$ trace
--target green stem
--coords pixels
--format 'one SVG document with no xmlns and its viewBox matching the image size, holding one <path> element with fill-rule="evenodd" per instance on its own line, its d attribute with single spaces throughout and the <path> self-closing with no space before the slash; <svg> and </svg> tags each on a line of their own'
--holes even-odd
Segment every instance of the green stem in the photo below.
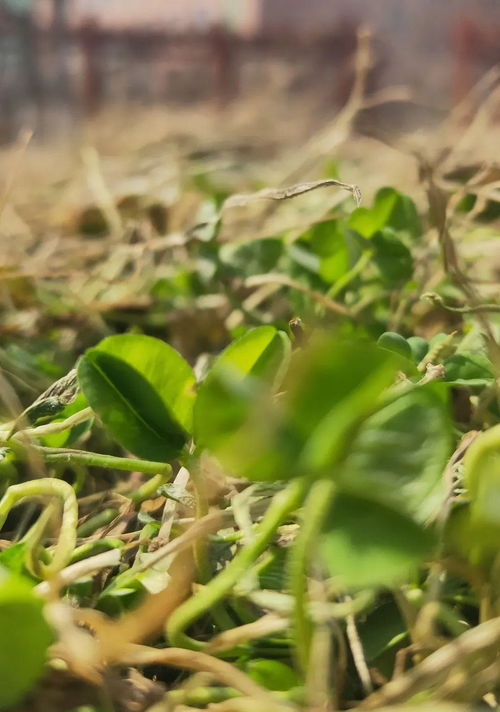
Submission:
<svg viewBox="0 0 500 712">
<path fill-rule="evenodd" d="M 169 464 L 145 460 L 127 458 L 75 450 L 60 448 L 38 447 L 35 449 L 41 453 L 45 461 L 49 463 L 62 463 L 70 465 L 82 465 L 134 472 L 140 472 L 151 475 L 161 474 L 165 475 L 170 479 L 172 472 L 172 468 Z"/>
<path fill-rule="evenodd" d="M 213 579 L 202 589 L 174 611 L 167 623 L 166 632 L 170 645 L 177 647 L 183 647 L 195 650 L 202 650 L 205 644 L 188 636 L 184 631 L 200 616 L 224 597 L 245 573 L 247 570 L 266 549 L 278 528 L 295 509 L 299 506 L 308 483 L 305 479 L 298 479 L 293 481 L 283 490 L 275 496 L 256 531 L 254 539 L 239 551 L 225 569 Z"/>
<path fill-rule="evenodd" d="M 53 517 L 57 514 L 57 501 L 51 501 L 41 513 L 36 521 L 25 534 L 21 541 L 26 545 L 27 549 L 25 559 L 25 564 L 30 573 L 36 576 L 40 576 L 40 562 L 47 553 L 40 550 L 42 540 L 46 530 Z"/>
<path fill-rule="evenodd" d="M 114 538 L 104 538 L 84 543 L 73 550 L 69 564 L 70 562 L 72 564 L 84 559 L 112 549 L 122 548 L 124 544 L 120 539 Z"/>
<path fill-rule="evenodd" d="M 206 489 L 206 481 L 199 469 L 199 459 L 193 456 L 187 456 L 184 460 L 185 466 L 189 471 L 195 494 L 196 511 L 195 512 L 196 519 L 200 519 L 209 513 L 208 500 Z M 197 570 L 199 583 L 208 584 L 213 577 L 213 572 L 208 553 L 206 541 L 196 540 L 193 546 L 193 550 L 195 565 Z M 210 611 L 210 615 L 217 626 L 220 630 L 227 630 L 234 627 L 234 622 L 222 603 L 218 602 Z"/>
<path fill-rule="evenodd" d="M 64 568 L 70 559 L 76 543 L 76 533 L 78 518 L 78 506 L 76 496 L 72 487 L 64 481 L 51 478 L 42 478 L 40 479 L 32 480 L 9 487 L 0 501 L 0 529 L 2 528 L 12 507 L 24 498 L 33 497 L 55 497 L 62 500 L 63 505 L 62 518 L 58 542 L 55 547 L 50 564 L 43 567 L 44 575 L 47 578 Z"/>
<path fill-rule="evenodd" d="M 330 479 L 322 479 L 315 482 L 306 500 L 301 517 L 301 527 L 289 555 L 288 570 L 290 592 L 294 601 L 294 607 L 292 616 L 293 630 L 297 659 L 303 671 L 307 671 L 313 630 L 313 625 L 309 612 L 309 599 L 307 589 L 307 577 L 312 548 L 321 529 L 325 517 L 328 512 L 336 492 L 336 483 Z"/>
<path fill-rule="evenodd" d="M 37 437 L 62 432 L 88 420 L 92 419 L 95 415 L 91 408 L 87 407 L 70 416 L 62 421 L 57 421 L 49 423 L 32 428 L 27 428 L 12 434 L 12 424 L 8 424 L 10 429 L 0 434 L 8 440 L 11 436 L 14 440 L 27 435 L 33 437 Z"/>
<path fill-rule="evenodd" d="M 99 529 L 108 525 L 119 515 L 119 510 L 114 508 L 105 508 L 81 523 L 77 529 L 77 538 L 85 538 L 92 535 Z"/>
<path fill-rule="evenodd" d="M 333 299 L 352 281 L 360 274 L 372 258 L 374 253 L 373 250 L 366 250 L 361 255 L 357 261 L 350 270 L 340 277 L 330 288 L 327 293 L 327 296 Z"/>
<path fill-rule="evenodd" d="M 128 494 L 128 496 L 137 507 L 143 502 L 154 497 L 159 487 L 168 482 L 171 478 L 171 467 L 170 472 L 160 473 L 155 475 L 136 490 Z"/>
</svg>

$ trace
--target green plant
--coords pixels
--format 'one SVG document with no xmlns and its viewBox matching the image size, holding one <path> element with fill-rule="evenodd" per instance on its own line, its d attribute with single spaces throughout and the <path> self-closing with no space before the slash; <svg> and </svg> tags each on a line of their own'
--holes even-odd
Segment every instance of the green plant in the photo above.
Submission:
<svg viewBox="0 0 500 712">
<path fill-rule="evenodd" d="M 0 698 L 0 708 L 19 702 L 42 672 L 53 675 L 61 657 L 77 677 L 93 681 L 105 665 L 167 665 L 211 674 L 216 684 L 195 678 L 169 692 L 169 703 L 205 706 L 248 694 L 268 709 L 306 708 L 326 702 L 343 706 L 356 700 L 368 707 L 410 699 L 416 691 L 429 695 L 439 675 L 450 673 L 442 696 L 464 701 L 469 693 L 457 682 L 461 643 L 473 663 L 474 701 L 493 688 L 499 633 L 498 493 L 500 456 L 497 331 L 493 303 L 472 302 L 466 287 L 447 273 L 432 294 L 421 288 L 426 261 L 436 257 L 425 233 L 425 220 L 411 199 L 392 187 L 378 190 L 370 207 L 353 207 L 349 198 L 283 234 L 267 233 L 265 219 L 257 239 L 226 243 L 221 237 L 234 207 L 287 200 L 319 188 L 354 187 L 328 180 L 223 200 L 222 194 L 208 196 L 210 217 L 191 232 L 180 261 L 147 283 L 151 301 L 145 314 L 130 317 L 127 330 L 78 349 L 77 366 L 0 427 L 0 523 L 7 541 L 1 553 L 0 616 L 20 631 L 11 665 L 17 669 L 9 693 Z M 200 359 L 198 344 L 189 360 L 156 336 L 164 311 L 183 314 L 184 305 L 218 300 L 229 306 L 218 342 L 204 334 L 211 352 L 224 341 L 224 350 Z M 50 372 L 48 361 L 14 349 L 12 356 L 28 370 Z M 9 641 L 0 640 L 1 671 L 9 669 Z M 424 317 L 438 308 L 440 329 L 426 330 Z M 28 643 L 33 658 L 20 659 Z"/>
</svg>

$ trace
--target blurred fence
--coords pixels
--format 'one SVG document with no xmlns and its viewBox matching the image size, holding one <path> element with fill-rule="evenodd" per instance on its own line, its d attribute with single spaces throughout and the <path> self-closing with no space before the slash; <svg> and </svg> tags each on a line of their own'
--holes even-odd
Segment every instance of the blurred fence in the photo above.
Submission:
<svg viewBox="0 0 500 712">
<path fill-rule="evenodd" d="M 217 27 L 204 34 L 175 34 L 161 30 L 113 31 L 102 29 L 92 22 L 66 33 L 62 42 L 49 30 L 40 29 L 24 17 L 7 29 L 0 27 L 0 139 L 9 139 L 23 121 L 35 121 L 39 126 L 55 108 L 74 117 L 93 115 L 108 104 L 118 106 L 133 103 L 140 105 L 187 103 L 212 101 L 222 105 L 231 100 L 260 93 L 301 92 L 322 84 L 332 105 L 343 102 L 350 85 L 350 63 L 356 44 L 355 27 L 341 28 L 341 36 L 331 35 L 313 43 L 289 36 L 244 38 Z"/>
<path fill-rule="evenodd" d="M 344 18 L 325 34 L 307 38 L 290 32 L 260 33 L 252 37 L 232 34 L 220 26 L 201 34 L 168 32 L 162 27 L 158 29 L 116 30 L 106 29 L 91 21 L 72 28 L 53 22 L 49 28 L 35 23 L 29 13 L 0 14 L 0 140 L 10 140 L 23 125 L 37 126 L 41 133 L 50 131 L 56 115 L 77 119 L 94 114 L 104 106 L 172 104 L 211 101 L 221 104 L 257 93 L 281 96 L 320 88 L 326 105 L 337 106 L 344 100 L 349 90 L 356 39 L 356 21 Z M 466 16 L 459 16 L 444 34 L 446 41 L 437 46 L 432 56 L 400 57 L 389 40 L 379 39 L 376 48 L 377 61 L 372 74 L 373 83 L 383 85 L 387 77 L 413 85 L 421 99 L 446 105 L 463 97 L 484 70 L 500 61 L 500 29 L 493 24 L 485 26 Z M 398 68 L 407 67 L 405 75 L 398 75 Z"/>
</svg>

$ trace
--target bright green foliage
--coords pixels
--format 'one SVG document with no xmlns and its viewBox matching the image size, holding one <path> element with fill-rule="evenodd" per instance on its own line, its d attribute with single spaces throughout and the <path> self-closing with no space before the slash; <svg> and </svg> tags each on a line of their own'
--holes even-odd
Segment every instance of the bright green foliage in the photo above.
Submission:
<svg viewBox="0 0 500 712">
<path fill-rule="evenodd" d="M 189 366 L 176 351 L 166 344 L 150 337 L 135 335 L 107 337 L 95 348 L 87 351 L 79 363 L 78 376 L 83 393 L 108 430 L 121 445 L 138 456 L 161 461 L 167 461 L 177 456 L 187 441 L 188 433 L 192 426 L 192 408 L 195 396 L 194 389 L 194 374 Z"/>
<path fill-rule="evenodd" d="M 438 162 L 419 196 L 430 203 L 426 214 L 396 188 L 381 188 L 371 204 L 353 209 L 352 197 L 338 196 L 338 186 L 313 195 L 309 184 L 227 200 L 238 172 L 224 159 L 223 175 L 199 156 L 187 179 L 189 194 L 185 205 L 159 206 L 163 222 L 133 215 L 139 241 L 153 229 L 160 239 L 121 247 L 102 273 L 77 275 L 67 294 L 85 284 L 85 302 L 91 294 L 93 319 L 52 280 L 15 276 L 6 280 L 5 337 L 0 350 L 0 371 L 13 387 L 30 423 L 10 412 L 12 402 L 1 403 L 0 480 L 2 499 L 0 570 L 0 708 L 11 709 L 28 691 L 43 708 L 46 685 L 36 686 L 53 636 L 43 617 L 42 600 L 61 597 L 59 605 L 98 610 L 100 616 L 131 616 L 139 641 L 166 658 L 170 646 L 218 655 L 260 685 L 260 699 L 240 699 L 233 705 L 266 709 L 266 695 L 283 707 L 344 709 L 364 702 L 371 684 L 396 690 L 396 698 L 369 699 L 368 708 L 407 702 L 422 682 L 422 696 L 437 710 L 439 694 L 474 704 L 495 693 L 500 593 L 500 402 L 498 398 L 498 322 L 493 272 L 485 251 L 478 271 L 472 261 L 474 244 L 494 233 L 494 225 L 478 229 L 473 201 L 449 194 Z M 187 667 L 157 680 L 168 679 L 167 707 L 206 708 L 242 695 L 237 677 L 203 682 Z M 157 633 L 148 635 L 134 609 L 185 587 L 186 597 L 164 621 L 164 609 L 154 615 Z M 49 381 L 70 375 L 77 359 L 80 393 L 74 402 L 55 398 Z M 441 208 L 445 208 L 454 241 L 467 218 L 467 250 L 456 239 L 458 270 L 443 234 L 436 240 Z M 459 648 L 453 640 L 482 620 L 490 633 Z M 37 338 L 27 344 L 16 306 L 36 315 L 29 332 L 44 324 Z M 126 702 L 112 688 L 91 703 L 119 708 Z M 77 677 L 81 661 L 63 636 L 57 641 Z M 57 590 L 57 576 L 75 572 L 86 574 Z M 317 667 L 326 684 L 317 690 L 311 684 Z M 261 185 L 261 170 L 247 176 L 255 189 Z M 129 665 L 116 646 L 116 670 Z M 152 658 L 143 675 L 157 674 Z M 60 703 L 68 709 L 79 702 L 70 698 Z M 202 528 L 202 537 L 192 536 L 191 526 Z M 90 348 L 105 333 L 117 333 Z M 165 341 L 176 344 L 189 363 Z M 321 654 L 331 645 L 331 660 Z"/>
<path fill-rule="evenodd" d="M 0 709 L 5 709 L 17 702 L 30 690 L 43 671 L 48 647 L 52 641 L 52 632 L 43 615 L 43 601 L 35 595 L 28 581 L 0 567 Z"/>
</svg>

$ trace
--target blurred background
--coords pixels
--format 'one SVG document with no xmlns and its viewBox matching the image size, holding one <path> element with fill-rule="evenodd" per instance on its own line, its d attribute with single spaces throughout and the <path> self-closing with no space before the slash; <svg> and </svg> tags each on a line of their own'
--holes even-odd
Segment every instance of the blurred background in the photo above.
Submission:
<svg viewBox="0 0 500 712">
<path fill-rule="evenodd" d="M 319 273 L 318 255 L 293 249 L 293 243 L 318 221 L 331 217 L 347 199 L 350 212 L 355 205 L 345 192 L 337 189 L 314 191 L 292 201 L 237 201 L 230 205 L 228 198 L 265 189 L 331 178 L 360 186 L 365 207 L 382 186 L 391 186 L 411 196 L 424 220 L 428 248 L 420 264 L 434 264 L 438 258 L 431 204 L 433 185 L 452 197 L 450 210 L 467 267 L 481 276 L 485 300 L 496 298 L 500 273 L 497 226 L 500 213 L 500 173 L 494 149 L 500 139 L 500 5 L 498 0 L 0 0 L 0 367 L 38 384 L 42 359 L 43 385 L 104 335 L 133 328 L 167 339 L 192 360 L 202 351 L 218 350 L 247 319 L 272 322 L 278 312 L 284 317 L 313 312 L 315 302 L 299 290 L 281 287 L 279 309 L 273 301 L 277 285 L 261 285 L 256 298 L 244 279 L 269 270 L 265 257 L 276 247 L 297 284 L 320 291 L 330 289 Z M 264 314 L 240 311 L 241 299 L 264 299 Z M 445 330 L 439 312 L 430 326 L 418 325 L 423 336 Z M 223 211 L 217 234 L 213 228 Z"/>
<path fill-rule="evenodd" d="M 345 102 L 351 88 L 357 27 L 365 25 L 372 27 L 375 51 L 369 78 L 371 90 L 403 84 L 420 110 L 413 122 L 429 122 L 461 100 L 483 74 L 500 60 L 500 6 L 496 0 L 383 0 L 208 0 L 0 0 L 0 141 L 5 143 L 16 137 L 21 127 L 35 128 L 37 138 L 47 137 L 111 109 L 120 111 L 126 107 L 161 107 L 171 109 L 210 103 L 222 108 L 240 101 L 269 107 L 300 99 L 302 121 L 319 122 Z M 389 113 L 395 122 L 401 115 Z"/>
</svg>

